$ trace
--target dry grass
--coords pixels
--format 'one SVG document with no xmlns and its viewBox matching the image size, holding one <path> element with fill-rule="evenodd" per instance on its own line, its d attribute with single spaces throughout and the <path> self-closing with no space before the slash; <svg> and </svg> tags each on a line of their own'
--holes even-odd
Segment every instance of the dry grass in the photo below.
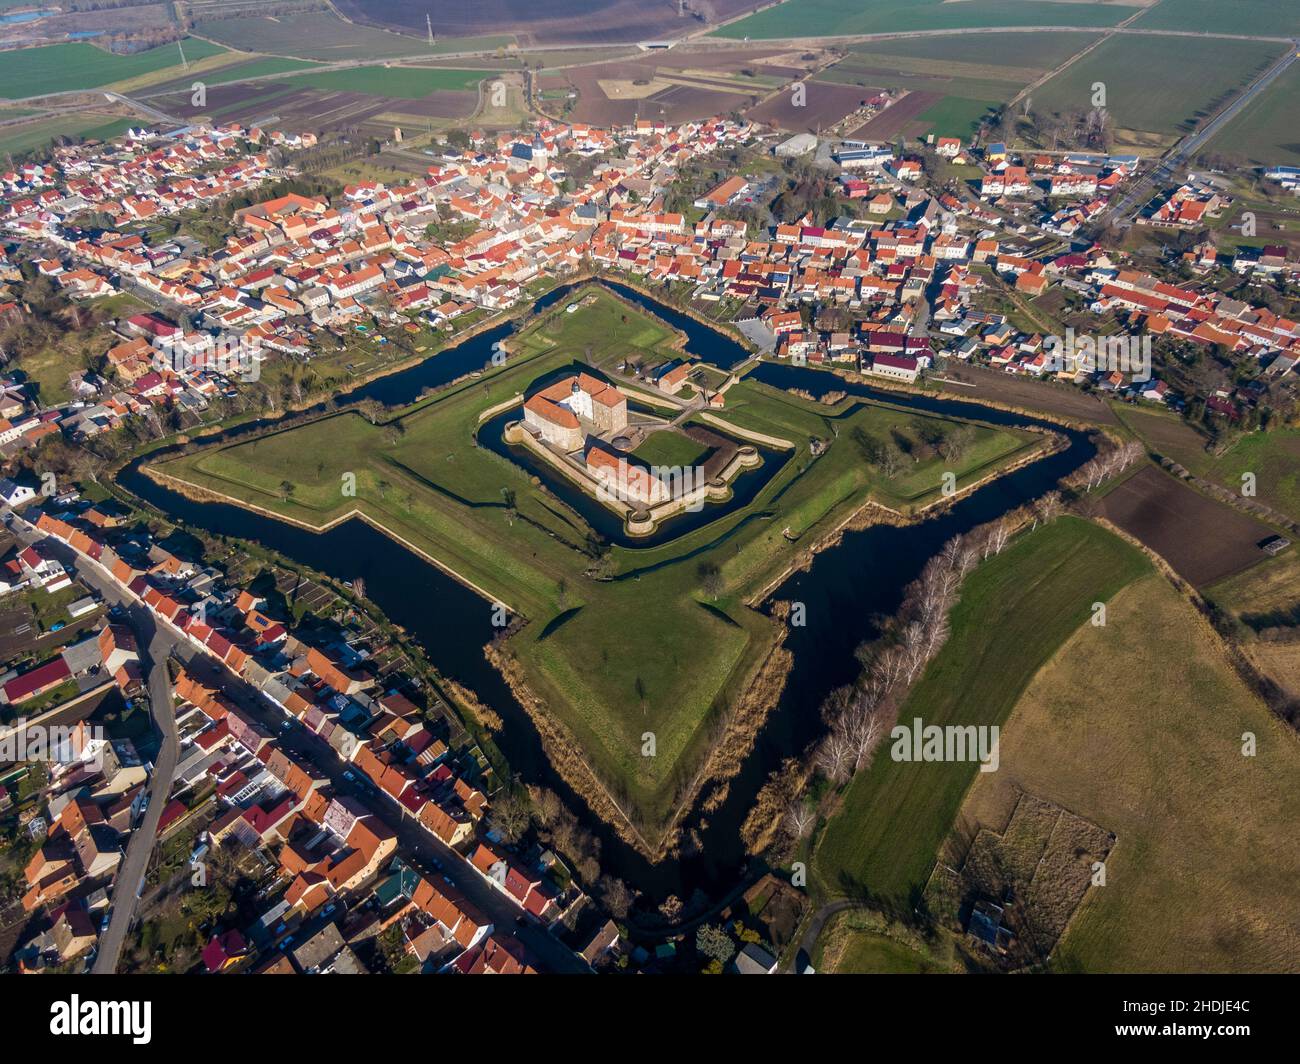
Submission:
<svg viewBox="0 0 1300 1064">
<path fill-rule="evenodd" d="M 1300 698 L 1300 642 L 1284 643 L 1257 642 L 1245 647 L 1246 656 L 1260 671 L 1272 679 L 1293 698 Z"/>
<path fill-rule="evenodd" d="M 1107 885 L 1090 889 L 1056 953 L 1059 967 L 1095 971 L 1286 971 L 1300 964 L 1300 907 L 1295 890 L 1300 861 L 1293 830 L 1300 816 L 1295 780 L 1300 777 L 1300 742 L 1249 693 L 1223 659 L 1216 641 L 1194 610 L 1158 575 L 1131 584 L 1111 601 L 1107 627 L 1081 627 L 1027 689 L 1007 723 L 1001 742 L 1001 770 L 978 777 L 962 811 L 965 818 L 997 828 L 1004 821 L 1008 791 L 1020 789 L 1046 798 L 1118 835 L 1106 864 Z M 1257 757 L 1242 756 L 1242 733 L 1251 731 L 1258 739 Z"/>
</svg>

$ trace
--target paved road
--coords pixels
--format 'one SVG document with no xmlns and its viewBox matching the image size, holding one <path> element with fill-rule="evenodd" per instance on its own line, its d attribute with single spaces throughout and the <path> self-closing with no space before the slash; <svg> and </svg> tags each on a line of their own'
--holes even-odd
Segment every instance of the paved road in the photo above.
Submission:
<svg viewBox="0 0 1300 1064">
<path fill-rule="evenodd" d="M 161 630 L 152 614 L 117 585 L 99 566 L 86 560 L 60 541 L 45 536 L 15 513 L 10 526 L 16 537 L 27 543 L 42 541 L 45 547 L 106 601 L 123 607 L 141 650 L 141 666 L 146 670 L 150 711 L 155 727 L 163 738 L 147 787 L 148 806 L 142 819 L 129 836 L 126 852 L 116 874 L 112 888 L 110 926 L 101 937 L 92 971 L 97 974 L 112 973 L 118 962 L 125 937 L 133 919 L 145 872 L 156 839 L 159 820 L 170 794 L 179 755 L 179 746 L 172 691 L 166 661 L 178 639 Z"/>
<path fill-rule="evenodd" d="M 60 560 L 76 568 L 79 576 L 112 603 L 123 604 L 147 654 L 151 708 L 165 740 L 150 782 L 150 799 L 144 822 L 135 830 L 114 884 L 112 922 L 100 945 L 94 971 L 112 971 L 130 923 L 161 813 L 169 796 L 179 754 L 171 690 L 165 663 L 170 654 L 181 658 L 192 673 L 219 686 L 277 737 L 278 744 L 323 770 L 337 791 L 355 798 L 391 826 L 398 836 L 399 853 L 415 857 L 429 871 L 441 866 L 441 873 L 501 931 L 515 933 L 544 967 L 555 972 L 579 973 L 589 971 L 584 962 L 543 928 L 532 922 L 517 923 L 526 914 L 513 899 L 489 884 L 464 858 L 412 821 L 388 795 L 343 776 L 348 767 L 327 743 L 301 726 L 281 727 L 288 718 L 247 682 L 163 627 L 92 562 L 76 565 L 80 556 L 57 540 L 45 537 L 21 518 L 14 519 L 14 533 L 27 542 L 42 540 Z"/>
<path fill-rule="evenodd" d="M 172 690 L 166 664 L 172 645 L 168 636 L 157 629 L 153 617 L 142 606 L 130 606 L 127 614 L 141 641 L 142 663 L 148 667 L 148 688 L 151 714 L 164 739 L 153 767 L 148 789 L 148 806 L 141 822 L 131 834 L 125 856 L 117 872 L 113 887 L 110 925 L 100 940 L 92 973 L 111 974 L 117 967 L 125 937 L 134 919 L 149 859 L 157 839 L 159 821 L 170 795 L 179 756 L 179 747 Z"/>
<path fill-rule="evenodd" d="M 1198 151 L 1239 114 L 1242 110 L 1295 62 L 1300 42 L 1293 42 L 1287 53 L 1278 60 L 1231 103 L 1199 130 L 1183 139 L 1166 154 L 1160 164 L 1147 174 L 1146 178 L 1139 178 L 1132 187 L 1113 208 L 1114 216 L 1129 225 L 1150 198 L 1152 186 L 1157 188 L 1165 182 Z"/>
<path fill-rule="evenodd" d="M 799 947 L 785 968 L 785 973 L 802 974 L 810 965 L 816 943 L 821 934 L 825 924 L 831 917 L 840 912 L 867 907 L 863 902 L 846 899 L 829 903 L 816 912 L 812 917 L 801 939 Z"/>
</svg>

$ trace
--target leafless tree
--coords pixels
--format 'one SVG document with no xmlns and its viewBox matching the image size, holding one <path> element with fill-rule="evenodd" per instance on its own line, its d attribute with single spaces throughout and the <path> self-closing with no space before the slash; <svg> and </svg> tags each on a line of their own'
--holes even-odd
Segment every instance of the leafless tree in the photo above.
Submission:
<svg viewBox="0 0 1300 1064">
<path fill-rule="evenodd" d="M 1001 520 L 992 525 L 985 540 L 983 558 L 987 558 L 1000 554 L 1009 539 L 1010 529 L 1005 520 Z"/>
<path fill-rule="evenodd" d="M 903 650 L 905 667 L 904 676 L 906 683 L 911 684 L 926 663 L 927 642 L 925 633 L 926 627 L 919 621 L 913 621 L 905 626 L 901 634 L 901 646 Z"/>
<path fill-rule="evenodd" d="M 793 839 L 804 839 L 812 830 L 815 825 L 817 816 L 815 806 L 806 800 L 800 799 L 790 803 L 787 809 L 783 824 L 786 831 Z"/>
<path fill-rule="evenodd" d="M 884 649 L 872 662 L 871 671 L 872 678 L 881 684 L 885 693 L 892 691 L 902 679 L 906 669 L 905 653 L 901 647 L 893 646 Z"/>
<path fill-rule="evenodd" d="M 869 692 L 865 691 L 856 699 L 843 719 L 843 728 L 854 757 L 852 770 L 855 775 L 868 764 L 877 744 L 883 736 L 885 722 L 881 708 L 870 696 Z"/>
<path fill-rule="evenodd" d="M 522 789 L 507 790 L 495 797 L 491 805 L 490 820 L 494 828 L 509 842 L 517 841 L 528 827 L 531 819 L 531 809 L 526 792 Z"/>
<path fill-rule="evenodd" d="M 823 739 L 817 750 L 816 763 L 818 767 L 828 779 L 837 784 L 845 783 L 850 778 L 854 760 L 854 752 L 852 746 L 842 728 L 836 727 Z"/>
<path fill-rule="evenodd" d="M 599 884 L 599 892 L 601 899 L 605 906 L 615 917 L 622 918 L 626 917 L 631 908 L 634 901 L 634 894 L 622 880 L 611 876 L 601 877 Z"/>
<path fill-rule="evenodd" d="M 1033 527 L 1037 527 L 1040 520 L 1045 524 L 1049 523 L 1061 514 L 1064 508 L 1063 500 L 1059 491 L 1053 490 L 1047 492 L 1034 503 L 1035 518 Z"/>
</svg>

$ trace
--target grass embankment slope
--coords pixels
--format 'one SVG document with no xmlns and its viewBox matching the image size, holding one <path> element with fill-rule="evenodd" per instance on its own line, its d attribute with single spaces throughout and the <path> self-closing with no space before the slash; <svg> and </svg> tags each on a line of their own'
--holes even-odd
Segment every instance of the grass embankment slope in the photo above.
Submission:
<svg viewBox="0 0 1300 1064">
<path fill-rule="evenodd" d="M 963 969 L 951 937 L 938 936 L 926 938 L 914 929 L 888 919 L 877 913 L 864 910 L 850 910 L 835 915 L 828 921 L 817 941 L 813 953 L 813 965 L 818 972 L 830 974 L 887 974 L 894 975 L 954 973 Z"/>
<path fill-rule="evenodd" d="M 980 565 L 967 579 L 952 615 L 952 636 L 910 692 L 899 713 L 901 723 L 920 717 L 926 725 L 1001 725 L 1037 671 L 1092 613 L 1092 603 L 1105 601 L 1151 567 L 1140 552 L 1112 534 L 1079 518 L 1066 517 L 1020 536 L 1003 553 Z M 912 908 L 979 766 L 975 762 L 913 763 L 893 762 L 886 739 L 868 770 L 855 777 L 817 846 L 812 863 L 817 891 L 828 896 L 867 894 L 885 905 Z"/>
<path fill-rule="evenodd" d="M 1055 954 L 1062 969 L 1098 971 L 1294 971 L 1300 963 L 1300 904 L 1295 891 L 1300 862 L 1293 830 L 1300 819 L 1300 742 L 1243 686 L 1195 610 L 1162 577 L 1152 574 L 1139 579 L 1113 597 L 1105 627 L 1081 626 L 1023 693 L 1002 734 L 1000 771 L 979 778 L 962 813 L 999 831 L 1002 825 L 989 812 L 1020 790 L 1050 800 L 1118 835 L 1106 864 L 1106 885 L 1090 889 Z M 1257 737 L 1256 756 L 1242 756 L 1246 731 Z"/>
<path fill-rule="evenodd" d="M 508 642 L 529 686 L 572 735 L 598 776 L 649 834 L 666 820 L 725 716 L 778 636 L 774 622 L 745 606 L 746 599 L 796 559 L 801 535 L 816 534 L 860 505 L 886 482 L 844 430 L 819 459 L 811 458 L 809 437 L 831 438 L 827 420 L 884 434 L 891 425 L 908 430 L 907 413 L 847 400 L 828 408 L 746 381 L 727 394 L 748 426 L 759 425 L 795 442 L 788 452 L 765 451 L 764 461 L 782 464 L 752 502 L 655 548 L 613 547 L 604 562 L 606 580 L 590 578 L 589 523 L 516 464 L 476 444 L 480 414 L 576 367 L 575 358 L 607 366 L 631 355 L 647 359 L 672 356 L 677 335 L 659 320 L 601 290 L 595 301 L 570 314 L 558 306 L 511 341 L 508 366 L 435 395 L 377 427 L 349 412 L 244 443 L 201 451 L 160 464 L 163 473 L 318 529 L 355 509 L 527 617 L 530 623 Z M 956 470 L 970 480 L 1039 444 L 1038 438 L 974 425 L 967 454 Z M 918 499 L 936 498 L 944 460 L 918 457 L 899 482 Z M 701 566 L 714 566 L 721 574 L 715 599 L 705 593 Z M 656 756 L 642 756 L 643 733 L 655 733 Z M 355 475 L 356 497 L 341 493 L 347 474 Z"/>
</svg>

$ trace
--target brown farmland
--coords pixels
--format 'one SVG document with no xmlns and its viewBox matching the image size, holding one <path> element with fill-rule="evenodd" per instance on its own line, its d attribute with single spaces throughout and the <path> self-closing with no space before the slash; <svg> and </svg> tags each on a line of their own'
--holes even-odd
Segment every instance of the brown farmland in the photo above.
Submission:
<svg viewBox="0 0 1300 1064">
<path fill-rule="evenodd" d="M 1226 505 L 1210 499 L 1154 467 L 1147 467 L 1108 493 L 1099 503 L 1103 515 L 1165 558 L 1179 574 L 1199 589 L 1243 570 L 1266 558 L 1257 545 L 1275 533 L 1268 526 Z"/>
<path fill-rule="evenodd" d="M 913 90 L 877 114 L 849 134 L 852 138 L 880 141 L 891 140 L 900 134 L 906 137 L 919 135 L 927 126 L 916 121 L 917 117 L 944 97 L 939 93 Z"/>
<path fill-rule="evenodd" d="M 630 122 L 639 117 L 676 123 L 744 109 L 772 89 L 758 82 L 736 83 L 734 91 L 717 81 L 749 71 L 759 77 L 789 78 L 801 71 L 763 64 L 762 59 L 773 54 L 771 47 L 760 49 L 728 49 L 720 52 L 680 51 L 648 53 L 613 62 L 593 63 L 553 69 L 546 75 L 546 87 L 553 89 L 565 84 L 578 92 L 578 99 L 570 117 L 576 121 L 605 126 Z M 610 99 L 600 82 L 650 82 L 656 79 L 678 81 L 641 98 Z M 691 74 L 687 71 L 707 71 L 707 74 Z"/>
<path fill-rule="evenodd" d="M 554 44 L 617 43 L 680 38 L 709 24 L 692 13 L 679 14 L 677 0 L 481 0 L 470 5 L 442 5 L 432 10 L 434 31 L 441 36 L 470 36 L 495 34 L 507 30 L 524 45 L 536 43 Z M 339 0 L 337 7 L 344 16 L 355 21 L 404 30 L 423 37 L 430 5 L 412 0 Z M 762 0 L 710 0 L 707 6 L 712 23 L 729 20 L 757 7 Z M 699 9 L 705 6 L 698 0 L 688 0 L 688 8 Z"/>
<path fill-rule="evenodd" d="M 357 127 L 377 115 L 387 113 L 426 118 L 458 118 L 470 115 L 478 102 L 474 92 L 438 90 L 421 99 L 391 98 L 353 92 L 338 92 L 298 87 L 286 82 L 270 81 L 213 86 L 208 90 L 206 104 L 201 113 L 211 119 L 289 128 L 319 133 Z M 197 117 L 187 91 L 158 97 L 152 101 L 162 109 L 179 117 Z"/>
<path fill-rule="evenodd" d="M 788 86 L 745 113 L 746 117 L 756 122 L 773 124 L 782 129 L 794 132 L 818 132 L 836 124 L 861 106 L 880 90 L 810 81 L 804 83 L 804 106 L 795 106 L 794 86 Z"/>
</svg>

